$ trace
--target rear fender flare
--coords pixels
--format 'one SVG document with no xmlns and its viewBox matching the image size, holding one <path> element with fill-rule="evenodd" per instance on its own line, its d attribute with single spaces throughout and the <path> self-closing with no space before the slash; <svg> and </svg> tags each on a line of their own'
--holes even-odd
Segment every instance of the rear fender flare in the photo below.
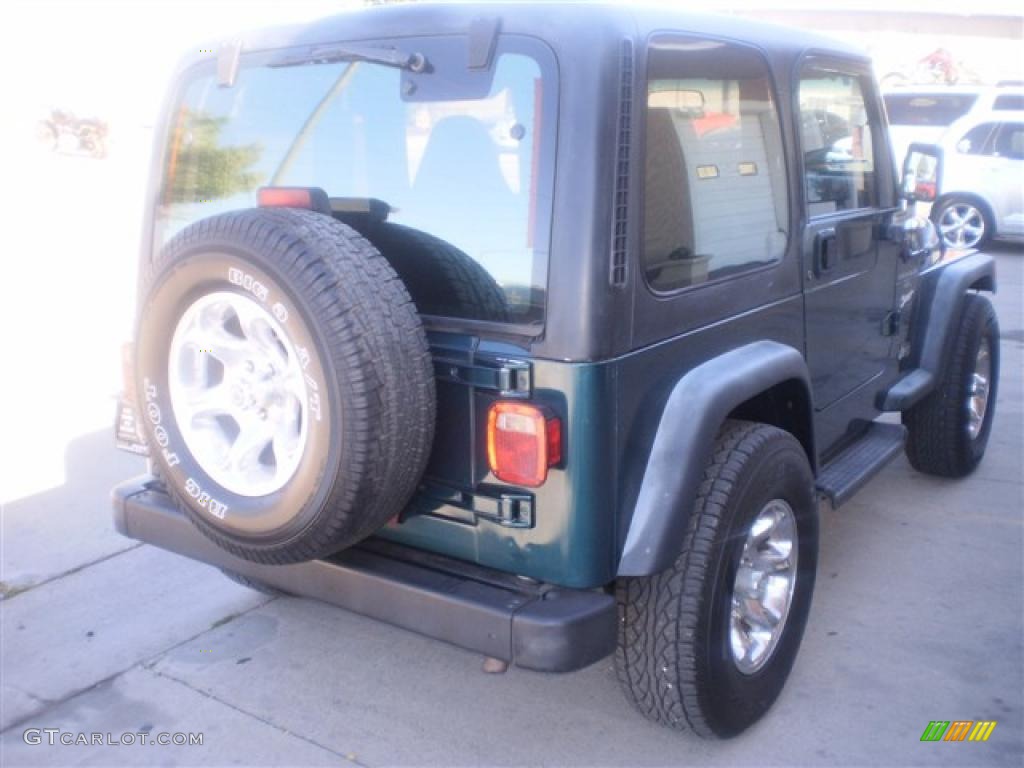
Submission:
<svg viewBox="0 0 1024 768">
<path fill-rule="evenodd" d="M 809 374 L 805 360 L 797 349 L 778 342 L 764 340 L 748 344 L 702 363 L 684 374 L 673 387 L 662 412 L 630 522 L 618 571 L 618 576 L 641 576 L 656 573 L 669 566 L 679 554 L 697 493 L 704 469 L 709 460 L 716 436 L 729 414 L 741 404 L 780 383 L 796 379 L 806 388 L 810 402 Z M 813 469 L 815 462 L 813 454 L 809 458 Z"/>
</svg>

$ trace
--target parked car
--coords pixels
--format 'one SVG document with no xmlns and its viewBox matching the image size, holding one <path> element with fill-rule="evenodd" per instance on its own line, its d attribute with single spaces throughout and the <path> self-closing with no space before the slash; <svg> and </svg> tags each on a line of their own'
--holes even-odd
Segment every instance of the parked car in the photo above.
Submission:
<svg viewBox="0 0 1024 768">
<path fill-rule="evenodd" d="M 997 111 L 1024 111 L 1024 86 L 1008 84 L 995 86 L 962 85 L 952 86 L 943 85 L 903 87 L 889 90 L 883 95 L 890 127 L 890 133 L 896 162 L 901 163 L 911 142 L 939 143 L 953 123 L 963 117 Z"/>
<path fill-rule="evenodd" d="M 114 488 L 115 522 L 123 534 L 223 568 L 247 584 L 310 596 L 531 669 L 567 672 L 613 655 L 623 689 L 642 714 L 667 726 L 722 738 L 740 733 L 770 709 L 795 662 L 818 570 L 818 498 L 840 506 L 905 447 L 914 468 L 943 477 L 964 477 L 981 462 L 992 427 L 999 367 L 999 324 L 984 291 L 995 290 L 994 260 L 984 254 L 938 253 L 932 223 L 912 215 L 915 199 L 932 199 L 943 158 L 928 146 L 914 151 L 901 184 L 892 162 L 881 98 L 866 56 L 840 42 L 756 23 L 662 10 L 548 4 L 394 5 L 261 34 L 185 60 L 157 130 L 140 261 L 139 311 L 116 432 L 122 445 L 148 453 L 153 472 Z"/>
<path fill-rule="evenodd" d="M 932 209 L 932 217 L 945 244 L 954 248 L 981 248 L 993 237 L 1024 237 L 1024 111 L 995 111 L 978 114 L 972 111 L 970 115 L 955 122 L 947 131 L 941 143 L 945 159 L 939 197 Z"/>
</svg>

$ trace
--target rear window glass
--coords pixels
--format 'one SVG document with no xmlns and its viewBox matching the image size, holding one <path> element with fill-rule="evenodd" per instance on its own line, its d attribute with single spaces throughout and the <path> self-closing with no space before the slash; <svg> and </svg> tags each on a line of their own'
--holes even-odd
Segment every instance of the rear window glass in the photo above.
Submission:
<svg viewBox="0 0 1024 768">
<path fill-rule="evenodd" d="M 884 94 L 884 100 L 890 124 L 906 126 L 948 126 L 968 112 L 977 100 L 977 95 L 969 94 L 899 94 Z"/>
<path fill-rule="evenodd" d="M 994 102 L 993 108 L 997 110 L 1024 110 L 1024 94 L 1002 94 L 997 96 Z"/>
<path fill-rule="evenodd" d="M 490 72 L 468 71 L 464 52 L 448 40 L 401 40 L 401 48 L 425 53 L 433 70 L 421 75 L 361 60 L 281 66 L 282 54 L 245 58 L 234 86 L 220 86 L 212 67 L 187 81 L 170 130 L 162 198 L 157 210 L 154 248 L 158 248 L 189 223 L 222 211 L 254 206 L 261 186 L 308 186 L 322 188 L 330 198 L 335 217 L 358 229 L 382 251 L 402 278 L 422 314 L 536 325 L 543 319 L 554 148 L 549 124 L 554 119 L 556 82 L 549 52 L 534 41 L 501 42 Z"/>
</svg>

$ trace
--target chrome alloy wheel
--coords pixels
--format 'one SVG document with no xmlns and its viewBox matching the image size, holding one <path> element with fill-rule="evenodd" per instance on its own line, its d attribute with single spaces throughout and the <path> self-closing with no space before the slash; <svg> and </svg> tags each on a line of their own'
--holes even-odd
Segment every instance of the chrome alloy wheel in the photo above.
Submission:
<svg viewBox="0 0 1024 768">
<path fill-rule="evenodd" d="M 942 213 L 938 223 L 939 233 L 948 247 L 960 249 L 974 248 L 985 236 L 985 220 L 981 211 L 976 207 L 968 203 L 955 203 L 946 208 Z"/>
<path fill-rule="evenodd" d="M 790 505 L 782 499 L 773 499 L 763 507 L 749 528 L 735 580 L 731 599 L 730 644 L 733 659 L 740 672 L 751 675 L 761 669 L 771 656 L 783 632 L 792 600 L 797 573 L 797 526 L 794 513 Z"/>
<path fill-rule="evenodd" d="M 296 471 L 307 443 L 307 387 L 295 348 L 279 322 L 255 300 L 230 292 L 215 292 L 197 299 L 182 315 L 175 328 L 170 347 L 168 373 L 170 399 L 176 423 L 191 454 L 213 481 L 234 494 L 251 497 L 267 495 L 281 489 Z"/>
<path fill-rule="evenodd" d="M 967 427 L 969 437 L 973 440 L 977 438 L 981 431 L 983 425 L 988 404 L 991 380 L 991 355 L 988 337 L 982 337 L 980 343 L 973 372 L 971 376 L 967 401 L 968 416 Z"/>
</svg>

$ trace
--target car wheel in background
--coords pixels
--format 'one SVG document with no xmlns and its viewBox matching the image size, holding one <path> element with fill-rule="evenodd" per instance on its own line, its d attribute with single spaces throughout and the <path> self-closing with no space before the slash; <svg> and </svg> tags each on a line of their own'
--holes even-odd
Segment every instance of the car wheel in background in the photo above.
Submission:
<svg viewBox="0 0 1024 768">
<path fill-rule="evenodd" d="M 957 249 L 971 249 L 983 247 L 994 234 L 994 225 L 985 207 L 976 200 L 962 197 L 953 197 L 939 203 L 933 211 L 932 217 L 940 236 L 947 247 Z"/>
</svg>

